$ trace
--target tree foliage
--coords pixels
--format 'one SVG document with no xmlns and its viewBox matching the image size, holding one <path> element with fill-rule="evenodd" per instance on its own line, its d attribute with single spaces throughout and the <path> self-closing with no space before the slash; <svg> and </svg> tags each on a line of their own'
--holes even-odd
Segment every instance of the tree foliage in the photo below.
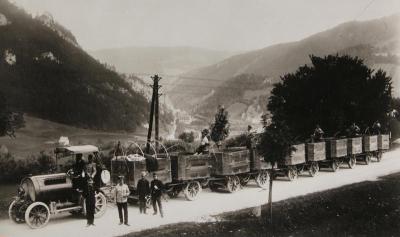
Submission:
<svg viewBox="0 0 400 237">
<path fill-rule="evenodd" d="M 318 123 L 328 136 L 333 136 L 339 131 L 343 131 L 353 122 L 359 124 L 362 129 L 372 125 L 373 121 L 379 120 L 382 124 L 386 124 L 387 114 L 390 110 L 391 96 L 391 79 L 384 71 L 379 70 L 375 73 L 365 65 L 361 59 L 347 56 L 330 55 L 323 58 L 310 55 L 311 64 L 300 67 L 296 72 L 284 75 L 281 82 L 274 86 L 268 104 L 268 109 L 272 115 L 272 121 L 270 125 L 266 126 L 261 143 L 261 148 L 268 160 L 276 160 L 281 158 L 290 151 L 290 145 L 308 139 Z"/>
<path fill-rule="evenodd" d="M 23 113 L 19 112 L 11 111 L 11 110 L 7 104 L 6 100 L 2 94 L 0 94 L 0 137 L 2 136 L 6 136 L 15 137 L 15 131 L 18 129 L 23 127 L 25 122 L 24 123 Z"/>
<path fill-rule="evenodd" d="M 386 121 L 386 114 L 390 111 L 391 95 L 391 78 L 387 76 L 384 71 L 379 70 L 375 73 L 365 65 L 361 59 L 347 56 L 334 56 L 330 55 L 323 58 L 314 56 L 310 57 L 312 64 L 311 66 L 306 65 L 301 67 L 294 73 L 287 74 L 282 77 L 282 82 L 278 83 L 274 88 L 267 107 L 272 114 L 272 122 L 280 121 L 288 127 L 291 133 L 302 139 L 308 138 L 318 123 L 328 136 L 333 136 L 336 132 L 345 130 L 353 122 L 359 124 L 362 129 L 372 125 L 374 121 L 378 120 L 382 122 Z"/>
<path fill-rule="evenodd" d="M 213 124 L 211 124 L 210 128 L 211 132 L 210 136 L 212 140 L 216 143 L 218 143 L 228 137 L 230 130 L 230 125 L 228 119 L 228 113 L 223 106 L 219 106 L 218 110 L 215 116 L 215 120 Z"/>
<path fill-rule="evenodd" d="M 179 135 L 178 138 L 183 141 L 187 143 L 192 143 L 195 139 L 195 135 L 193 131 L 189 132 L 184 132 Z"/>
</svg>

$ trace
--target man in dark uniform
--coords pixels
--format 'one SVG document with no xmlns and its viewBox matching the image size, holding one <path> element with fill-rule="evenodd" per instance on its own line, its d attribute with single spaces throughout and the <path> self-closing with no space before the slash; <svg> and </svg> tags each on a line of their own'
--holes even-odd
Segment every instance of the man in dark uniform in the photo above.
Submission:
<svg viewBox="0 0 400 237">
<path fill-rule="evenodd" d="M 360 128 L 354 123 L 356 122 L 353 122 L 349 129 L 348 135 L 351 137 L 359 136 L 360 132 Z"/>
<path fill-rule="evenodd" d="M 85 173 L 86 169 L 86 165 L 82 158 L 82 154 L 76 154 L 76 161 L 73 167 L 73 188 L 77 190 L 78 191 L 84 191 L 84 190 L 86 186 L 86 175 Z"/>
<path fill-rule="evenodd" d="M 88 185 L 87 190 L 85 195 L 86 213 L 87 222 L 87 226 L 88 228 L 91 224 L 92 225 L 94 226 L 94 222 L 95 206 L 96 201 L 95 200 L 95 191 L 92 180 L 88 180 Z"/>
<path fill-rule="evenodd" d="M 146 173 L 147 172 L 142 172 L 141 175 L 141 179 L 138 181 L 137 186 L 137 191 L 139 198 L 139 205 L 140 213 L 142 213 L 146 214 L 146 198 L 150 193 L 150 187 L 149 182 L 145 179 Z"/>
<path fill-rule="evenodd" d="M 161 199 L 164 186 L 163 184 L 158 178 L 156 173 L 154 173 L 153 176 L 154 179 L 151 181 L 151 185 L 150 189 L 151 191 L 151 195 L 152 203 L 154 211 L 153 215 L 156 215 L 157 213 L 157 205 L 160 212 L 161 217 L 165 216 L 164 215 L 162 207 Z"/>
</svg>

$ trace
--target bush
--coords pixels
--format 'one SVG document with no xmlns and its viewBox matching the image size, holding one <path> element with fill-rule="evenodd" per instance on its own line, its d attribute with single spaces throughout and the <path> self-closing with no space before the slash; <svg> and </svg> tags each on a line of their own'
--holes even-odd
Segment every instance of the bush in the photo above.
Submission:
<svg viewBox="0 0 400 237">
<path fill-rule="evenodd" d="M 24 160 L 18 160 L 10 153 L 5 154 L 0 156 L 0 180 L 5 183 L 10 182 L 18 182 L 24 177 L 28 175 L 37 175 L 42 174 L 53 173 L 56 169 L 55 160 L 49 155 L 41 151 L 40 154 L 36 156 L 33 155 L 28 157 Z"/>
<path fill-rule="evenodd" d="M 227 139 L 225 143 L 226 147 L 237 147 L 246 146 L 248 141 L 248 138 L 246 134 L 244 133 L 237 136 Z"/>
<path fill-rule="evenodd" d="M 193 131 L 189 132 L 184 132 L 179 135 L 178 138 L 183 141 L 187 143 L 192 143 L 195 139 L 195 135 Z"/>
</svg>

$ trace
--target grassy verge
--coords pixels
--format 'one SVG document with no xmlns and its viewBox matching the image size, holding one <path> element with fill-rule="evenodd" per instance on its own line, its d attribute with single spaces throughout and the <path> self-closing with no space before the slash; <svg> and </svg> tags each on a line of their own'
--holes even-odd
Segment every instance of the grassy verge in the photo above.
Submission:
<svg viewBox="0 0 400 237">
<path fill-rule="evenodd" d="M 398 236 L 400 232 L 400 173 L 383 177 L 375 182 L 369 181 L 346 186 L 328 191 L 321 192 L 274 203 L 274 211 L 273 216 L 274 228 L 266 227 L 266 207 L 262 206 L 262 217 L 257 217 L 253 215 L 252 209 L 247 209 L 235 212 L 226 213 L 218 216 L 221 221 L 210 223 L 185 223 L 163 226 L 159 228 L 124 235 L 128 237 L 145 236 L 150 237 L 163 236 L 169 237 L 182 236 L 206 237 L 211 236 L 271 236 Z"/>
</svg>

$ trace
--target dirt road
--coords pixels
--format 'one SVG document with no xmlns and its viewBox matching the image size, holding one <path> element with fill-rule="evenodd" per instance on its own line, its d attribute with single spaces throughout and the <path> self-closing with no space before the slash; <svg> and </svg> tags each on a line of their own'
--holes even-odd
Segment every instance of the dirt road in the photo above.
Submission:
<svg viewBox="0 0 400 237">
<path fill-rule="evenodd" d="M 41 229 L 32 230 L 25 224 L 15 224 L 8 220 L 4 220 L 0 221 L 0 237 L 44 237 L 81 236 L 113 236 L 122 235 L 127 233 L 173 223 L 193 221 L 198 222 L 209 221 L 213 221 L 212 215 L 260 205 L 266 203 L 268 191 L 257 188 L 253 183 L 233 194 L 223 193 L 214 193 L 204 189 L 197 201 L 190 202 L 181 197 L 164 203 L 165 217 L 149 215 L 139 215 L 137 206 L 131 206 L 129 210 L 130 227 L 118 225 L 118 218 L 117 209 L 111 204 L 104 216 L 95 220 L 96 226 L 87 228 L 85 219 L 77 219 L 69 215 L 60 216 L 52 218 L 47 226 Z M 379 163 L 373 162 L 368 166 L 359 163 L 355 169 L 351 170 L 344 166 L 337 172 L 323 171 L 314 178 L 306 176 L 300 176 L 298 180 L 291 182 L 281 180 L 274 182 L 274 187 L 273 200 L 277 201 L 318 191 L 326 190 L 353 183 L 369 180 L 375 180 L 380 176 L 400 171 L 400 149 L 383 154 L 383 160 Z"/>
</svg>

